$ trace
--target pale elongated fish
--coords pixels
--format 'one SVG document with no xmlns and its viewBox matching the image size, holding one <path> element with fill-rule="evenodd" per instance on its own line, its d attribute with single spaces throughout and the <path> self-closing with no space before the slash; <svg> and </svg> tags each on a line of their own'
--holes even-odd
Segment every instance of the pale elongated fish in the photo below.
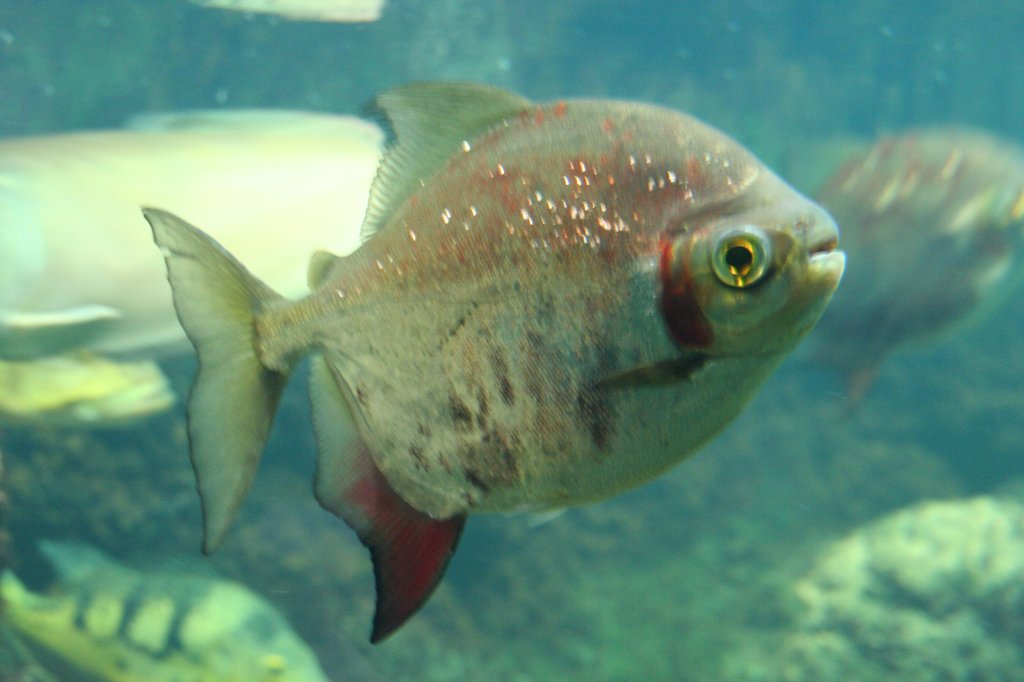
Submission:
<svg viewBox="0 0 1024 682">
<path fill-rule="evenodd" d="M 386 0 L 189 0 L 194 4 L 213 8 L 236 11 L 277 15 L 287 19 L 296 20 L 331 22 L 370 22 L 379 20 Z"/>
<path fill-rule="evenodd" d="M 649 105 L 606 101 L 565 101 L 536 105 L 507 92 L 474 85 L 424 84 L 384 93 L 376 102 L 393 124 L 397 141 L 386 154 L 372 190 L 363 246 L 346 258 L 315 257 L 309 266 L 314 292 L 294 304 L 277 295 L 204 233 L 161 209 L 145 210 L 163 252 L 181 322 L 198 351 L 200 368 L 188 405 L 191 452 L 204 512 L 206 551 L 220 544 L 252 480 L 280 393 L 296 361 L 313 353 L 311 390 L 319 453 L 315 492 L 321 504 L 347 521 L 372 552 L 378 599 L 371 641 L 388 636 L 419 608 L 441 577 L 468 513 L 556 508 L 604 498 L 653 478 L 702 445 L 733 419 L 755 390 L 819 318 L 840 279 L 844 261 L 833 220 L 725 135 L 685 115 Z"/>
<path fill-rule="evenodd" d="M 95 352 L 152 356 L 188 346 L 176 319 L 159 256 L 153 252 L 138 206 L 155 203 L 174 206 L 191 219 L 214 225 L 215 236 L 246 259 L 258 276 L 294 296 L 306 290 L 305 268 L 299 264 L 318 248 L 346 254 L 359 244 L 359 226 L 383 142 L 379 127 L 358 119 L 305 112 L 244 111 L 190 112 L 143 116 L 131 130 L 95 131 L 0 140 L 0 358 L 23 360 L 85 349 Z M 305 227 L 299 234 L 287 229 L 292 219 Z"/>
</svg>

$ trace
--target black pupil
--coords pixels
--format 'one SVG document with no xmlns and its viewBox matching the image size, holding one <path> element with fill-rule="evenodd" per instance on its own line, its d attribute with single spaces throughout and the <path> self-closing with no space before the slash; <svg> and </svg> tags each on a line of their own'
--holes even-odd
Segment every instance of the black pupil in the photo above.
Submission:
<svg viewBox="0 0 1024 682">
<path fill-rule="evenodd" d="M 753 253 L 749 246 L 744 244 L 730 246 L 725 253 L 725 261 L 732 273 L 742 275 L 749 271 L 751 267 L 753 259 Z"/>
</svg>

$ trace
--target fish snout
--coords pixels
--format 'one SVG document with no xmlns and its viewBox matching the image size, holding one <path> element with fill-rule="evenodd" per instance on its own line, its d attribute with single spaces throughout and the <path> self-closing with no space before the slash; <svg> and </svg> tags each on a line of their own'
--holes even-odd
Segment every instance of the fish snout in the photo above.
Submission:
<svg viewBox="0 0 1024 682">
<path fill-rule="evenodd" d="M 802 239 L 806 246 L 808 270 L 808 275 L 812 281 L 819 282 L 832 290 L 838 286 L 845 268 L 845 252 L 839 249 L 839 229 L 833 218 L 824 209 L 818 208 L 814 215 L 809 219 Z"/>
</svg>

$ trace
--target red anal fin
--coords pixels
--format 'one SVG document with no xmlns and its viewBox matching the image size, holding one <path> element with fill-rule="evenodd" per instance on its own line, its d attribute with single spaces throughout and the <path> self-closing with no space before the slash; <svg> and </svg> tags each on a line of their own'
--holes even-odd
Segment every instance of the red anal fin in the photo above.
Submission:
<svg viewBox="0 0 1024 682">
<path fill-rule="evenodd" d="M 353 491 L 355 503 L 363 507 L 364 500 L 372 503 L 372 511 L 368 512 L 370 523 L 366 531 L 359 533 L 360 540 L 369 548 L 373 562 L 377 599 L 370 643 L 378 643 L 394 632 L 424 604 L 439 583 L 455 550 L 465 522 L 465 514 L 440 521 L 418 511 L 395 494 L 382 475 L 375 468 L 373 476 L 362 479 Z"/>
<path fill-rule="evenodd" d="M 360 440 L 349 454 L 347 476 L 328 476 L 322 461 L 317 480 L 318 498 L 322 506 L 339 516 L 355 530 L 362 543 L 369 549 L 374 567 L 377 601 L 370 642 L 378 643 L 401 627 L 427 600 L 439 583 L 456 548 L 465 520 L 465 514 L 442 520 L 433 518 L 413 508 L 394 491 L 377 468 L 364 444 Z"/>
<path fill-rule="evenodd" d="M 436 519 L 412 507 L 395 492 L 376 465 L 368 447 L 347 418 L 348 411 L 338 375 L 322 357 L 314 357 L 311 363 L 310 389 L 319 451 L 315 488 L 316 497 L 321 506 L 340 517 L 355 531 L 362 542 L 370 551 L 374 567 L 377 599 L 371 642 L 375 644 L 393 633 L 424 604 L 438 584 L 455 549 L 465 521 L 465 514 L 446 519 Z"/>
</svg>

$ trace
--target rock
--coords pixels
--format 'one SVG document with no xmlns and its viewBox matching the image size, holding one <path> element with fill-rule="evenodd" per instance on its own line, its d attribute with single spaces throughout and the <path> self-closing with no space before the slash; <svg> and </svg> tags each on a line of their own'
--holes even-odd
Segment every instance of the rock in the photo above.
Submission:
<svg viewBox="0 0 1024 682">
<path fill-rule="evenodd" d="M 1024 667 L 1024 618 L 1024 505 L 988 496 L 958 501 L 927 502 L 897 512 L 865 526 L 827 548 L 804 578 L 796 583 L 796 593 L 804 608 L 794 632 L 787 636 L 772 674 L 763 679 L 797 680 L 899 680 L 909 682 L 941 679 L 979 681 L 1016 679 Z"/>
</svg>

